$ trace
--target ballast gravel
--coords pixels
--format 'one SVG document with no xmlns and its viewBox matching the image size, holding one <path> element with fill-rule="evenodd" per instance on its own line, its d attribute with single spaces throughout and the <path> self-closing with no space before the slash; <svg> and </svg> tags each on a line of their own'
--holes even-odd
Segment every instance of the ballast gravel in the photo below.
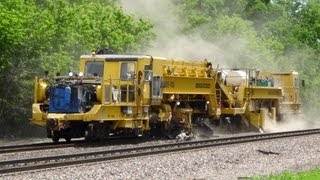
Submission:
<svg viewBox="0 0 320 180">
<path fill-rule="evenodd" d="M 165 154 L 156 155 L 120 160 L 80 165 L 51 169 L 7 175 L 0 175 L 0 179 L 95 179 L 235 179 L 281 173 L 283 171 L 298 171 L 310 169 L 320 166 L 320 135 L 310 135 L 306 136 L 279 139 L 256 142 L 223 146 Z"/>
<path fill-rule="evenodd" d="M 109 145 L 98 144 L 94 144 L 90 146 L 83 144 L 84 145 L 79 144 L 74 147 L 59 148 L 55 148 L 44 150 L 33 151 L 19 152 L 8 153 L 4 154 L 0 154 L 0 161 L 6 161 L 16 159 L 22 159 L 38 157 L 39 157 L 62 155 L 80 153 L 86 153 L 96 151 L 101 151 L 117 149 L 130 148 L 143 146 L 152 145 L 164 144 L 166 143 L 175 142 L 175 140 L 154 140 L 156 139 L 147 141 L 140 140 L 136 140 L 132 139 L 134 140 L 123 141 L 123 143 L 119 144 L 110 143 Z M 39 143 L 39 140 L 38 142 L 35 143 Z"/>
</svg>

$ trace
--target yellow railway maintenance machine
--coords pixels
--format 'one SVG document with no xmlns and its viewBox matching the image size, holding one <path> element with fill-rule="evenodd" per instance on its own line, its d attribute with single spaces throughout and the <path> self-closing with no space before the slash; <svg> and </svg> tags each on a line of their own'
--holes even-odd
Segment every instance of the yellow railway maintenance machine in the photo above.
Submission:
<svg viewBox="0 0 320 180">
<path fill-rule="evenodd" d="M 82 137 L 91 140 L 105 138 L 111 136 L 141 136 L 146 133 L 167 135 L 173 137 L 183 131 L 191 132 L 194 125 L 202 125 L 208 123 L 219 124 L 224 121 L 231 122 L 247 122 L 252 126 L 263 129 L 265 120 L 276 121 L 281 115 L 281 108 L 295 112 L 299 111 L 298 88 L 294 83 L 297 73 L 279 74 L 261 73 L 256 70 L 224 70 L 213 68 L 211 63 L 206 61 L 180 61 L 154 57 L 146 55 L 123 55 L 105 54 L 102 51 L 88 55 L 81 55 L 80 60 L 80 73 L 67 76 L 57 76 L 52 80 L 45 78 L 36 78 L 35 81 L 32 123 L 46 127 L 48 137 L 52 138 L 54 142 L 58 142 L 61 137 L 70 142 L 71 138 Z M 289 77 L 285 80 L 281 80 L 282 76 Z"/>
</svg>

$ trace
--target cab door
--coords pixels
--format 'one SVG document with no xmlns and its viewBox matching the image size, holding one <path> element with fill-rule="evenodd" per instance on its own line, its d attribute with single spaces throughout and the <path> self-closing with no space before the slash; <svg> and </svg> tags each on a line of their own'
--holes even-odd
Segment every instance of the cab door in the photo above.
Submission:
<svg viewBox="0 0 320 180">
<path fill-rule="evenodd" d="M 130 104 L 131 104 L 135 103 L 136 99 L 136 74 L 137 64 L 138 63 L 129 61 L 127 62 L 121 62 L 120 69 L 120 96 L 121 94 L 120 101 L 121 103 Z"/>
</svg>

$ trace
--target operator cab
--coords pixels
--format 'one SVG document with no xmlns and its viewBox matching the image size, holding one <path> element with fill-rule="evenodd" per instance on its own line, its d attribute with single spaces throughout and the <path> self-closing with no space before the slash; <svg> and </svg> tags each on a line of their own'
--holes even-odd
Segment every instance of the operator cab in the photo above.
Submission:
<svg viewBox="0 0 320 180">
<path fill-rule="evenodd" d="M 85 67 L 84 76 L 87 77 L 103 77 L 104 63 L 103 61 L 95 61 L 97 60 L 89 61 L 89 60 L 85 62 Z"/>
<path fill-rule="evenodd" d="M 135 106 L 137 98 L 138 80 L 138 69 L 142 67 L 138 67 L 140 62 L 145 61 L 149 64 L 150 62 L 150 57 L 146 56 L 136 55 L 126 55 L 104 54 L 97 54 L 93 53 L 89 55 L 82 55 L 80 59 L 80 72 L 84 72 L 84 78 L 90 79 L 94 79 L 98 82 L 102 82 L 98 85 L 98 89 L 100 86 L 101 91 L 97 90 L 97 95 L 103 104 L 116 105 L 114 104 L 123 105 L 127 105 Z M 144 78 L 139 76 L 140 80 Z"/>
</svg>

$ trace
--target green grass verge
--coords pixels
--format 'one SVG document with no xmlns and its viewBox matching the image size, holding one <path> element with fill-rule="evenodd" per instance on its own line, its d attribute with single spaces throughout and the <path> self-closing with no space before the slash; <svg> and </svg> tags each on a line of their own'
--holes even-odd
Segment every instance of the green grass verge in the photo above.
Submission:
<svg viewBox="0 0 320 180">
<path fill-rule="evenodd" d="M 290 172 L 286 171 L 280 174 L 276 175 L 272 175 L 261 177 L 254 177 L 253 179 L 261 180 L 259 179 L 266 180 L 320 180 L 320 168 L 319 168 L 311 170 L 302 172 Z"/>
</svg>

